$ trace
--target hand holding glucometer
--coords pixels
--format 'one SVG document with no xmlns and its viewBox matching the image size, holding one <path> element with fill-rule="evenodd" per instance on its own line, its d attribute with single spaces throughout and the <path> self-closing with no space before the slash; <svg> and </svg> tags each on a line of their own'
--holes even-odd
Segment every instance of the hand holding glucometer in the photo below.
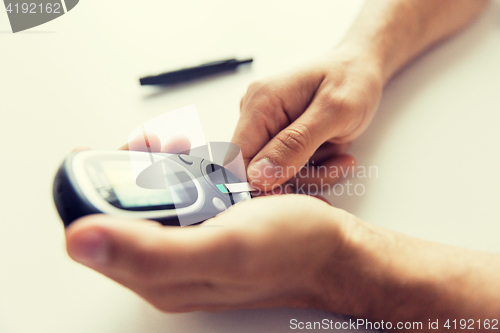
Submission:
<svg viewBox="0 0 500 333">
<path fill-rule="evenodd" d="M 227 168 L 210 160 L 205 152 L 209 151 L 213 154 L 223 153 L 227 156 L 228 147 L 234 145 L 227 143 L 212 143 L 206 147 L 199 147 L 191 150 L 191 154 L 171 154 L 136 151 L 100 151 L 88 150 L 70 154 L 62 164 L 55 177 L 53 192 L 55 204 L 65 226 L 82 216 L 99 213 L 103 213 L 123 217 L 148 219 L 155 220 L 165 225 L 185 226 L 202 222 L 213 217 L 237 203 L 249 199 L 251 187 Z"/>
</svg>

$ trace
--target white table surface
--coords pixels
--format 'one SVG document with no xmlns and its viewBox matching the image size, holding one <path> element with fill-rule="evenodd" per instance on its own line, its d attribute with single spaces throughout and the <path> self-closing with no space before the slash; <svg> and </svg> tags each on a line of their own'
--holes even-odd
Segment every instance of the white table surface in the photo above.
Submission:
<svg viewBox="0 0 500 333">
<path fill-rule="evenodd" d="M 312 321 L 336 317 L 321 311 L 280 309 L 173 315 L 160 313 L 134 294 L 110 280 L 70 260 L 65 251 L 63 227 L 52 202 L 51 187 L 54 173 L 65 155 L 75 146 L 87 145 L 97 149 L 113 149 L 125 142 L 130 131 L 143 122 L 167 111 L 195 103 L 208 141 L 230 140 L 239 114 L 239 101 L 250 82 L 294 67 L 327 52 L 340 40 L 361 8 L 363 1 L 257 1 L 236 3 L 232 1 L 153 1 L 83 0 L 71 12 L 49 23 L 18 34 L 11 34 L 6 13 L 0 9 L 0 138 L 1 142 L 0 247 L 0 332 L 76 332 L 289 332 L 289 320 Z M 500 138 L 500 2 L 496 0 L 480 19 L 453 39 L 427 53 L 398 75 L 387 87 L 377 116 L 369 129 L 353 146 L 352 151 L 361 166 L 377 166 L 378 177 L 351 180 L 366 186 L 364 196 L 330 196 L 332 202 L 372 223 L 418 237 L 473 249 L 499 252 L 500 214 L 500 162 L 498 145 Z M 255 61 L 249 70 L 167 90 L 139 86 L 137 80 L 142 75 L 235 55 L 239 57 L 253 56 Z"/>
</svg>

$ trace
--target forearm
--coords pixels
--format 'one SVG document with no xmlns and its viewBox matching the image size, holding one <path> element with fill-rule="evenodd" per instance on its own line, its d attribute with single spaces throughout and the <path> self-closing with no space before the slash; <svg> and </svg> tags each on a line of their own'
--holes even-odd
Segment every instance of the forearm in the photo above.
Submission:
<svg viewBox="0 0 500 333">
<path fill-rule="evenodd" d="M 439 320 L 441 330 L 447 320 L 474 319 L 474 329 L 478 328 L 477 320 L 500 319 L 500 255 L 457 248 L 421 240 L 397 233 L 356 220 L 355 225 L 351 230 L 350 242 L 346 244 L 348 256 L 336 263 L 329 273 L 323 277 L 323 283 L 330 286 L 322 307 L 333 311 L 346 313 L 359 318 L 397 322 L 423 322 L 424 330 L 430 321 Z"/>
<path fill-rule="evenodd" d="M 373 57 L 379 66 L 386 83 L 397 71 L 414 57 L 437 42 L 449 36 L 471 21 L 482 11 L 489 1 L 485 0 L 368 0 L 360 14 L 339 47 L 354 48 Z"/>
</svg>

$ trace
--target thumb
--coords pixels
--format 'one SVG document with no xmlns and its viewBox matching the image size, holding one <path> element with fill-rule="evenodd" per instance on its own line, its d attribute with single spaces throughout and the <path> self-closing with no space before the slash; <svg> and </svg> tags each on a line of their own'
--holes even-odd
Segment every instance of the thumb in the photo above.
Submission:
<svg viewBox="0 0 500 333">
<path fill-rule="evenodd" d="M 306 112 L 304 114 L 270 140 L 252 160 L 249 165 L 247 173 L 250 181 L 254 186 L 266 191 L 270 190 L 282 184 L 292 177 L 303 167 L 318 148 L 330 137 L 335 134 L 327 124 L 332 122 L 328 119 L 321 119 L 326 117 L 319 112 Z"/>
<path fill-rule="evenodd" d="M 140 282 L 153 283 L 153 281 L 165 281 L 172 283 L 194 278 L 207 277 L 215 254 L 208 249 L 221 249 L 212 244 L 220 244 L 220 238 L 225 235 L 216 228 L 191 228 L 163 227 L 158 223 L 146 220 L 136 220 L 98 214 L 84 217 L 72 223 L 66 231 L 67 251 L 71 258 L 105 275 L 126 286 L 131 288 Z"/>
</svg>

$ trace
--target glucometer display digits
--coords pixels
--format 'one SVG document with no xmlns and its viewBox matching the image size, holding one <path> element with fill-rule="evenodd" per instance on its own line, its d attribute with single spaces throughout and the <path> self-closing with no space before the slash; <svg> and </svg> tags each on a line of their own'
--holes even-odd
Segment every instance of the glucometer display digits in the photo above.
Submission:
<svg viewBox="0 0 500 333">
<path fill-rule="evenodd" d="M 185 207 L 193 204 L 197 198 L 197 191 L 189 176 L 184 172 L 172 172 L 169 170 L 165 170 L 162 178 L 157 181 L 165 181 L 166 185 L 164 189 L 145 189 L 137 186 L 129 161 L 117 160 L 106 161 L 88 161 L 85 169 L 95 188 L 102 198 L 114 206 L 122 209 L 135 211 L 171 209 Z"/>
</svg>

